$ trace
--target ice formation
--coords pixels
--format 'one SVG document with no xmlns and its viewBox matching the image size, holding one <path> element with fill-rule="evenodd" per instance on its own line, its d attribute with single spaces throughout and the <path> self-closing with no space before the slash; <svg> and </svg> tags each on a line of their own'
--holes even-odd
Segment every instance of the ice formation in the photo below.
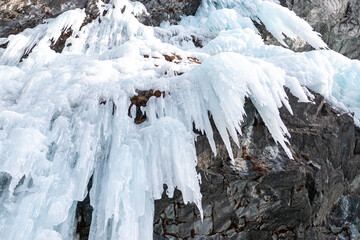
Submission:
<svg viewBox="0 0 360 240">
<path fill-rule="evenodd" d="M 274 1 L 258 0 L 204 0 L 196 15 L 183 18 L 178 25 L 163 24 L 155 29 L 138 23 L 136 16 L 147 12 L 141 3 L 124 0 L 111 0 L 108 4 L 98 3 L 101 18 L 81 27 L 86 13 L 79 9 L 66 12 L 54 19 L 6 39 L 0 39 L 0 44 L 8 42 L 8 47 L 0 50 L 0 169 L 2 182 L 0 216 L 0 238 L 11 240 L 74 239 L 75 205 L 86 197 L 89 179 L 93 176 L 90 196 L 93 212 L 90 239 L 152 239 L 154 200 L 161 198 L 164 183 L 167 187 L 166 193 L 171 197 L 176 187 L 181 191 L 185 202 L 195 202 L 202 216 L 199 177 L 196 171 L 195 135 L 192 127 L 207 134 L 212 150 L 216 153 L 209 113 L 219 131 L 231 157 L 230 137 L 236 142 L 245 111 L 243 107 L 246 96 L 251 99 L 276 142 L 280 144 L 290 158 L 288 131 L 280 118 L 278 108 L 284 105 L 291 112 L 284 86 L 302 101 L 311 101 L 311 95 L 304 86 L 322 94 L 337 107 L 354 111 L 357 118 L 360 113 L 360 63 L 328 50 L 321 38 L 308 24 Z M 296 53 L 283 47 L 264 45 L 252 21 L 262 23 L 285 46 L 284 35 L 290 38 L 301 37 L 318 50 L 305 53 Z M 135 107 L 129 109 L 131 98 L 139 90 L 151 89 L 162 91 L 161 97 L 150 97 L 146 105 L 139 108 L 146 113 L 147 120 L 139 125 L 134 123 L 136 112 Z M 61 53 L 54 52 L 49 46 L 58 39 L 62 32 L 71 29 L 72 33 Z M 191 40 L 194 35 L 205 45 L 200 50 Z"/>
</svg>

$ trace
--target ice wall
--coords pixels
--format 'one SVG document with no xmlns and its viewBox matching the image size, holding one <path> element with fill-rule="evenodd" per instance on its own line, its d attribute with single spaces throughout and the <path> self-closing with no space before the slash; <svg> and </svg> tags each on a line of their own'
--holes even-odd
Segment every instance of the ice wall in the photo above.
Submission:
<svg viewBox="0 0 360 240">
<path fill-rule="evenodd" d="M 246 97 L 251 99 L 276 142 L 280 144 L 290 158 L 289 134 L 279 115 L 278 108 L 284 105 L 291 113 L 284 86 L 302 101 L 311 101 L 311 95 L 302 86 L 306 86 L 320 93 L 339 107 L 360 113 L 359 85 L 360 64 L 328 50 L 295 53 L 282 47 L 264 45 L 252 21 L 262 22 L 283 45 L 284 34 L 291 38 L 298 36 L 304 38 L 316 49 L 326 49 L 319 35 L 305 22 L 273 1 L 228 0 L 204 1 L 196 16 L 186 17 L 175 27 L 164 22 L 160 28 L 146 27 L 135 18 L 146 11 L 140 3 L 123 0 L 112 0 L 107 5 L 99 1 L 100 17 L 83 27 L 84 10 L 69 11 L 36 27 L 5 39 L 0 39 L 1 43 L 9 42 L 6 50 L 0 50 L 0 169 L 2 182 L 0 214 L 0 239 L 74 239 L 76 203 L 86 197 L 88 181 L 93 176 L 90 198 L 93 211 L 90 239 L 152 239 L 154 200 L 162 197 L 163 183 L 167 185 L 166 194 L 171 197 L 176 187 L 182 192 L 184 201 L 196 204 L 202 217 L 199 177 L 195 168 L 196 160 L 194 127 L 207 135 L 212 149 L 216 153 L 209 116 L 213 120 L 227 147 L 229 154 L 233 159 L 229 136 L 238 144 L 237 135 L 245 112 L 243 107 Z M 146 112 L 147 120 L 140 124 L 134 124 L 135 107 L 129 108 L 136 89 L 143 90 L 155 89 L 165 93 L 158 97 L 152 96 L 140 111 Z M 63 31 L 71 29 L 72 33 L 61 54 L 51 50 L 50 45 L 57 40 Z M 193 36 L 201 40 L 204 48 L 196 48 L 191 40 Z"/>
</svg>

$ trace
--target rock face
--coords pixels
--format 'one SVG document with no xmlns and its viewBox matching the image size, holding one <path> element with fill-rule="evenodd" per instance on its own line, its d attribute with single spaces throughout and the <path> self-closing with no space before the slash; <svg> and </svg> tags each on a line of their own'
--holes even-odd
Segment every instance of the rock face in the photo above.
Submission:
<svg viewBox="0 0 360 240">
<path fill-rule="evenodd" d="M 182 15 L 193 15 L 196 13 L 197 9 L 201 3 L 201 0 L 142 0 L 139 1 L 144 4 L 150 16 L 145 16 L 140 19 L 145 25 L 159 26 L 161 22 L 168 20 L 170 23 L 174 24 L 179 21 Z"/>
<path fill-rule="evenodd" d="M 89 19 L 93 19 L 97 17 L 98 12 L 96 10 L 96 0 L 3 0 L 0 4 L 0 38 L 4 38 L 12 34 L 16 34 L 27 28 L 32 28 L 47 19 L 55 17 L 68 10 L 78 8 L 85 8 Z M 182 15 L 194 15 L 202 0 L 183 0 L 179 1 L 175 0 L 155 0 L 140 0 L 140 2 L 144 4 L 150 16 L 144 16 L 139 20 L 147 25 L 159 26 L 162 21 L 169 20 L 173 25 L 180 19 Z M 110 1 L 108 0 L 100 0 L 106 4 Z"/>
<path fill-rule="evenodd" d="M 290 141 L 294 159 L 289 159 L 281 148 L 275 144 L 263 122 L 250 101 L 246 104 L 247 118 L 243 127 L 243 135 L 239 137 L 241 149 L 234 146 L 235 166 L 231 165 L 228 155 L 219 135 L 215 134 L 218 156 L 214 157 L 205 136 L 199 136 L 196 142 L 199 172 L 202 176 L 201 190 L 203 197 L 204 221 L 201 222 L 198 210 L 192 205 L 184 205 L 180 193 L 175 194 L 173 199 L 164 198 L 156 202 L 154 225 L 154 239 L 298 239 L 355 239 L 358 233 L 359 194 L 360 160 L 359 149 L 360 137 L 359 130 L 355 127 L 351 116 L 336 112 L 320 95 L 315 94 L 314 103 L 298 103 L 295 97 L 289 98 L 295 115 L 292 117 L 285 109 L 281 109 L 281 115 L 292 137 Z"/>
<path fill-rule="evenodd" d="M 64 12 L 71 9 L 80 8 L 84 8 L 89 0 L 2 0 L 0 4 L 0 38 L 6 37 L 11 34 L 15 34 L 27 28 L 32 28 L 46 19 L 55 17 Z"/>
<path fill-rule="evenodd" d="M 350 58 L 360 59 L 360 1 L 356 0 L 280 0 L 281 4 L 287 7 L 293 11 L 299 16 L 305 19 L 317 32 L 321 33 L 324 41 L 328 44 L 330 48 Z M 293 48 L 300 50 L 306 50 L 310 47 L 303 44 L 299 44 Z"/>
</svg>

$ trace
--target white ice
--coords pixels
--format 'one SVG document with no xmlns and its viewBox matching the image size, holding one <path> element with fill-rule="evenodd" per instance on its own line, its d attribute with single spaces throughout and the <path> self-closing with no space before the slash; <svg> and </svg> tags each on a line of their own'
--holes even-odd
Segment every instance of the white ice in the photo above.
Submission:
<svg viewBox="0 0 360 240">
<path fill-rule="evenodd" d="M 177 26 L 165 23 L 155 28 L 145 26 L 138 22 L 136 16 L 147 12 L 142 4 L 125 0 L 113 0 L 106 4 L 99 2 L 100 18 L 82 27 L 85 16 L 84 10 L 71 10 L 36 27 L 0 40 L 0 44 L 10 42 L 5 50 L 0 49 L 0 174 L 4 186 L 0 195 L 0 238 L 12 240 L 73 239 L 76 204 L 86 198 L 89 179 L 93 176 L 90 200 L 94 209 L 89 239 L 152 239 L 154 200 L 162 197 L 164 183 L 167 187 L 166 193 L 170 198 L 176 189 L 181 191 L 185 203 L 195 203 L 202 217 L 200 186 L 200 177 L 195 168 L 197 162 L 193 127 L 206 134 L 215 155 L 216 150 L 209 116 L 213 119 L 232 158 L 230 138 L 238 144 L 237 136 L 245 113 L 244 104 L 247 97 L 252 101 L 276 142 L 280 144 L 291 159 L 290 136 L 279 114 L 279 108 L 284 106 L 291 112 L 284 86 L 301 101 L 311 101 L 310 95 L 304 86 L 320 93 L 337 107 L 355 112 L 355 119 L 360 116 L 360 63 L 329 50 L 318 50 L 305 53 L 296 53 L 283 47 L 264 45 L 252 21 L 263 24 L 285 46 L 283 33 L 290 38 L 301 37 L 317 49 L 327 49 L 326 45 L 307 23 L 273 1 L 251 0 L 205 0 L 195 16 L 184 17 Z M 138 125 L 134 123 L 134 107 L 128 111 L 136 89 L 165 91 L 165 97 L 151 97 L 142 111 L 147 113 L 147 121 Z M 62 31 L 72 29 L 72 35 L 67 41 L 61 54 L 50 49 L 50 45 L 58 39 Z M 201 40 L 204 47 L 196 49 L 191 36 Z M 166 61 L 164 55 L 176 55 L 182 58 L 172 62 Z"/>
</svg>

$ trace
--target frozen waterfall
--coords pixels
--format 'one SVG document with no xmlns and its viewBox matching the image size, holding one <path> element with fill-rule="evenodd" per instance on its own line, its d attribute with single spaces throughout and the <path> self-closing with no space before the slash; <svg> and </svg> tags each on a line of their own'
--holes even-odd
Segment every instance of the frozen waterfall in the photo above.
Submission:
<svg viewBox="0 0 360 240">
<path fill-rule="evenodd" d="M 276 142 L 281 145 L 291 159 L 292 154 L 289 148 L 289 134 L 279 115 L 279 108 L 284 106 L 291 112 L 284 86 L 301 101 L 311 101 L 312 96 L 304 86 L 322 94 L 338 108 L 355 112 L 356 120 L 360 115 L 360 63 L 329 50 L 319 35 L 303 20 L 274 1 L 258 0 L 204 0 L 196 15 L 184 17 L 177 26 L 164 22 L 160 27 L 149 27 L 140 23 L 136 17 L 147 12 L 142 3 L 125 0 L 111 0 L 108 4 L 98 1 L 99 18 L 83 26 L 85 11 L 80 9 L 68 11 L 33 28 L 0 40 L 0 44 L 8 42 L 7 49 L 0 49 L 0 176 L 3 188 L 0 193 L 0 239 L 25 240 L 74 239 L 75 212 L 77 203 L 85 198 L 90 177 L 93 183 L 89 194 L 93 212 L 89 239 L 152 239 L 154 200 L 161 198 L 166 183 L 166 193 L 170 198 L 176 189 L 181 191 L 185 203 L 195 203 L 202 218 L 200 184 L 201 179 L 195 168 L 197 164 L 194 127 L 207 136 L 213 151 L 216 154 L 210 115 L 221 135 L 231 158 L 230 137 L 237 143 L 243 119 L 245 98 L 250 98 Z M 285 36 L 291 39 L 301 37 L 318 50 L 304 53 L 296 53 L 284 47 L 265 45 L 254 26 L 254 22 L 262 23 L 283 45 Z M 65 32 L 71 33 L 62 52 L 58 53 L 49 47 Z M 152 92 L 145 105 L 135 106 L 133 97 L 138 95 L 139 90 Z M 197 48 L 190 40 L 194 36 L 201 38 L 204 48 Z M 139 124 L 134 123 L 139 112 L 147 115 Z"/>
</svg>

